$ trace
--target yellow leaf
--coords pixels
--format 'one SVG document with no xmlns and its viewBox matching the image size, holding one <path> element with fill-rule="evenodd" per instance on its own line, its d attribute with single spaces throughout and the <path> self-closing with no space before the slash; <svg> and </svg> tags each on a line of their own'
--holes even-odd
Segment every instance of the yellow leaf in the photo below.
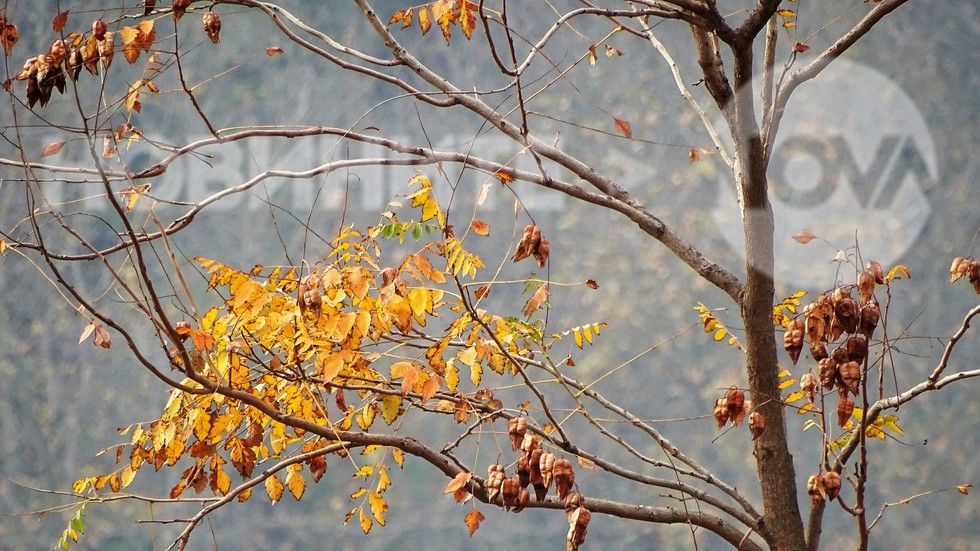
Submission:
<svg viewBox="0 0 980 551">
<path fill-rule="evenodd" d="M 451 392 L 455 392 L 459 382 L 458 368 L 450 363 L 454 361 L 451 359 L 446 363 L 450 365 L 448 366 L 446 373 L 446 377 L 447 389 Z"/>
<path fill-rule="evenodd" d="M 583 341 L 583 337 L 579 327 L 578 328 L 573 329 L 573 336 L 576 344 L 578 348 L 582 349 L 584 344 Z"/>
<path fill-rule="evenodd" d="M 814 407 L 814 403 L 806 403 L 798 410 L 798 414 L 804 414 L 808 412 Z"/>
<path fill-rule="evenodd" d="M 453 8 L 450 0 L 438 0 L 431 5 L 432 12 L 437 24 L 441 29 L 446 40 L 449 45 L 451 36 L 450 26 L 456 22 L 457 16 Z"/>
<path fill-rule="evenodd" d="M 384 513 L 388 511 L 388 506 L 382 496 L 377 492 L 369 492 L 368 499 L 371 510 L 374 517 L 381 526 L 385 525 Z"/>
<path fill-rule="evenodd" d="M 911 277 L 908 270 L 906 266 L 898 265 L 890 269 L 885 279 L 891 281 L 889 280 L 900 279 L 903 275 L 905 279 L 910 279 Z"/>
<path fill-rule="evenodd" d="M 134 480 L 136 472 L 131 463 L 124 467 L 120 473 L 121 488 L 126 488 Z"/>
<path fill-rule="evenodd" d="M 798 401 L 804 397 L 803 391 L 796 391 L 787 396 L 784 402 L 788 404 Z"/>
<path fill-rule="evenodd" d="M 779 16 L 786 17 L 795 17 L 796 15 L 795 11 L 787 9 L 781 9 L 776 12 Z"/>
<path fill-rule="evenodd" d="M 215 482 L 218 492 L 223 495 L 227 494 L 230 488 L 230 478 L 226 472 L 218 466 L 214 471 L 215 475 Z"/>
<path fill-rule="evenodd" d="M 728 333 L 727 328 L 723 327 L 722 327 L 717 330 L 713 336 L 713 340 L 718 341 L 719 341 L 723 340 Z"/>
<path fill-rule="evenodd" d="M 399 415 L 402 402 L 402 396 L 387 394 L 382 398 L 380 408 L 382 417 L 388 425 L 391 425 L 398 416 Z"/>
<path fill-rule="evenodd" d="M 392 456 L 397 465 L 401 468 L 405 467 L 404 466 L 404 452 L 397 448 L 391 448 Z"/>
<path fill-rule="evenodd" d="M 286 485 L 296 500 L 299 501 L 302 497 L 305 491 L 305 481 L 299 473 L 303 468 L 302 464 L 292 464 L 287 467 Z"/>
<path fill-rule="evenodd" d="M 123 26 L 118 33 L 121 38 L 124 45 L 132 42 L 139 36 L 140 30 L 136 28 L 127 26 Z"/>
<path fill-rule="evenodd" d="M 420 27 L 423 35 L 424 35 L 430 30 L 432 22 L 429 12 L 429 9 L 427 5 L 425 5 L 420 8 L 418 15 Z"/>
<path fill-rule="evenodd" d="M 796 379 L 791 378 L 781 381 L 778 387 L 780 389 L 784 389 L 798 382 Z"/>
<path fill-rule="evenodd" d="M 359 523 L 362 530 L 365 534 L 369 533 L 373 524 L 373 522 L 371 518 L 365 514 L 363 508 L 359 508 Z"/>
<path fill-rule="evenodd" d="M 284 485 L 277 475 L 274 474 L 268 477 L 264 483 L 267 494 L 273 504 L 274 503 L 280 501 L 284 490 Z"/>
</svg>

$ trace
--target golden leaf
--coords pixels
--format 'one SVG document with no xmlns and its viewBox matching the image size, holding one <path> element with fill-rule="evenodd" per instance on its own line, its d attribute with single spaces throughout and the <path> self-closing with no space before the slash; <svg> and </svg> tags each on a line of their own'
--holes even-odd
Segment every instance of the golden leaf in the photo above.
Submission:
<svg viewBox="0 0 980 551">
<path fill-rule="evenodd" d="M 423 36 L 430 30 L 432 22 L 429 12 L 429 9 L 427 5 L 425 5 L 420 8 L 418 15 L 419 17 L 419 23 Z"/>
<path fill-rule="evenodd" d="M 365 514 L 363 508 L 359 508 L 359 523 L 362 530 L 365 534 L 369 533 L 373 524 L 373 522 L 371 518 Z"/>
<path fill-rule="evenodd" d="M 373 515 L 375 519 L 381 526 L 385 525 L 383 514 L 388 511 L 388 505 L 379 492 L 370 492 L 368 495 L 368 501 Z"/>
<path fill-rule="evenodd" d="M 302 469 L 302 464 L 292 464 L 287 467 L 286 485 L 295 499 L 299 501 L 302 497 L 305 491 L 305 481 L 299 473 Z"/>
<path fill-rule="evenodd" d="M 432 13 L 436 21 L 436 24 L 441 28 L 443 35 L 448 45 L 450 43 L 451 33 L 450 26 L 455 23 L 457 19 L 457 15 L 450 0 L 438 0 L 431 5 Z"/>
<path fill-rule="evenodd" d="M 277 475 L 273 474 L 266 479 L 264 484 L 267 494 L 273 504 L 274 503 L 280 501 L 284 490 L 284 485 Z"/>
<path fill-rule="evenodd" d="M 453 480 L 448 483 L 444 490 L 444 494 L 454 493 L 458 490 L 467 486 L 472 477 L 472 473 L 464 471 L 462 471 L 455 476 Z"/>
<path fill-rule="evenodd" d="M 467 40 L 471 39 L 473 31 L 475 27 L 475 16 L 472 10 L 472 4 L 466 0 L 459 0 L 459 15 L 458 17 L 461 28 Z"/>
<path fill-rule="evenodd" d="M 387 394 L 382 398 L 380 408 L 382 417 L 388 425 L 392 424 L 398 416 L 400 412 L 402 401 L 402 396 Z"/>
</svg>

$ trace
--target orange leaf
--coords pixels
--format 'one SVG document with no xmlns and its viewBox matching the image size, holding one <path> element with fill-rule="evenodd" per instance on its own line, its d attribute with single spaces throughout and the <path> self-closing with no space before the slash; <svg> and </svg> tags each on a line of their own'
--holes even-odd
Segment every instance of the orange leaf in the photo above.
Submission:
<svg viewBox="0 0 980 551">
<path fill-rule="evenodd" d="M 592 289 L 598 289 L 599 285 L 598 284 L 595 280 L 591 279 L 587 280 L 586 285 Z"/>
<path fill-rule="evenodd" d="M 797 42 L 795 46 L 794 47 L 793 51 L 797 53 L 803 53 L 809 50 L 811 48 L 805 44 Z"/>
<path fill-rule="evenodd" d="M 282 48 L 278 47 L 269 47 L 265 49 L 268 56 L 273 56 L 278 55 L 283 53 L 283 52 Z"/>
<path fill-rule="evenodd" d="M 632 137 L 631 125 L 628 121 L 613 117 L 615 126 L 617 131 L 621 134 L 627 138 L 631 139 Z"/>
<path fill-rule="evenodd" d="M 69 13 L 68 11 L 64 11 L 66 12 L 61 12 L 56 15 L 53 21 L 52 26 L 54 32 L 59 33 L 64 27 L 67 22 Z"/>
<path fill-rule="evenodd" d="M 958 486 L 957 485 L 957 489 L 961 494 L 965 495 L 968 495 L 968 488 L 972 487 L 972 484 L 966 483 Z"/>
<path fill-rule="evenodd" d="M 490 231 L 489 224 L 481 220 L 475 219 L 471 222 L 470 228 L 478 235 L 483 236 L 488 236 Z"/>
<path fill-rule="evenodd" d="M 485 516 L 477 510 L 473 509 L 470 513 L 467 514 L 465 518 L 465 522 L 469 530 L 469 533 L 471 537 L 479 527 L 481 522 L 485 519 Z"/>
<path fill-rule="evenodd" d="M 795 17 L 796 15 L 795 11 L 787 9 L 781 9 L 776 12 L 779 16 L 786 17 Z"/>
<path fill-rule="evenodd" d="M 470 40 L 475 26 L 475 16 L 472 10 L 471 3 L 464 0 L 460 0 L 459 5 L 459 21 L 463 32 L 467 39 Z"/>
<path fill-rule="evenodd" d="M 812 230 L 808 229 L 803 229 L 800 233 L 793 235 L 793 239 L 802 244 L 806 244 L 813 240 L 816 237 Z"/>
<path fill-rule="evenodd" d="M 450 43 L 451 33 L 450 26 L 455 23 L 457 19 L 457 15 L 452 6 L 450 0 L 438 0 L 431 5 L 432 12 L 437 24 L 441 29 L 448 45 Z"/>
<path fill-rule="evenodd" d="M 502 185 L 509 183 L 514 181 L 514 177 L 510 174 L 506 172 L 498 170 L 493 175 L 499 179 Z"/>
<path fill-rule="evenodd" d="M 419 23 L 423 36 L 430 30 L 432 22 L 431 18 L 429 13 L 428 6 L 422 6 L 419 11 Z"/>
<path fill-rule="evenodd" d="M 464 471 L 456 475 L 452 481 L 448 484 L 444 490 L 444 494 L 453 493 L 467 486 L 472 477 L 472 473 Z"/>
<path fill-rule="evenodd" d="M 43 157 L 50 156 L 58 154 L 66 143 L 67 142 L 52 142 L 47 145 L 43 150 L 40 156 Z"/>
</svg>

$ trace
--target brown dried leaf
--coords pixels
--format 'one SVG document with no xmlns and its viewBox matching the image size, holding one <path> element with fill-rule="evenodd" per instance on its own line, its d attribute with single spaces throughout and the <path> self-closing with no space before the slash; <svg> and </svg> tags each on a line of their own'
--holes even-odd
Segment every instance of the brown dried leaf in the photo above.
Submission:
<svg viewBox="0 0 980 551">
<path fill-rule="evenodd" d="M 218 44 L 220 41 L 221 21 L 219 15 L 212 11 L 207 11 L 203 17 L 203 21 L 204 31 L 213 44 Z"/>
<path fill-rule="evenodd" d="M 269 47 L 265 49 L 268 56 L 272 56 L 279 55 L 283 53 L 283 49 L 279 47 Z"/>
<path fill-rule="evenodd" d="M 472 473 L 463 471 L 456 475 L 452 481 L 451 480 L 444 490 L 444 494 L 455 493 L 456 491 L 466 487 L 469 483 L 472 477 Z"/>
<path fill-rule="evenodd" d="M 43 157 L 50 156 L 58 154 L 66 143 L 67 142 L 51 142 L 43 149 L 40 156 Z"/>
<path fill-rule="evenodd" d="M 69 12 L 66 9 L 66 11 L 58 13 L 53 20 L 52 25 L 53 32 L 60 33 L 66 24 L 68 19 Z"/>
<path fill-rule="evenodd" d="M 528 316 L 540 307 L 546 300 L 549 294 L 546 283 L 542 283 L 537 290 L 528 301 L 523 310 L 524 315 Z"/>
<path fill-rule="evenodd" d="M 485 222 L 481 220 L 477 219 L 473 219 L 470 226 L 473 231 L 478 235 L 483 236 L 488 236 L 490 232 L 490 226 Z"/>
</svg>

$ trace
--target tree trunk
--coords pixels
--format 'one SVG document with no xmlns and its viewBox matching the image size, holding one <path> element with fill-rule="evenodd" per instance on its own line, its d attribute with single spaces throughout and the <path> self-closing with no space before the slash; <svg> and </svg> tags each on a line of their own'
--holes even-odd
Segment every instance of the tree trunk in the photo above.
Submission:
<svg viewBox="0 0 980 551">
<path fill-rule="evenodd" d="M 766 430 L 756 441 L 754 452 L 764 505 L 764 522 L 762 532 L 772 547 L 781 551 L 801 551 L 805 549 L 805 536 L 797 498 L 795 470 L 787 439 L 786 422 L 780 396 L 775 332 L 773 326 L 774 282 L 773 215 L 768 193 L 765 156 L 754 109 L 753 93 L 750 88 L 752 72 L 752 52 L 750 43 L 744 47 L 733 49 L 735 56 L 734 78 L 736 87 L 733 132 L 736 156 L 736 178 L 740 193 L 745 242 L 747 279 L 741 306 L 741 313 L 745 328 L 747 349 L 746 367 L 753 406 L 766 417 Z"/>
</svg>

